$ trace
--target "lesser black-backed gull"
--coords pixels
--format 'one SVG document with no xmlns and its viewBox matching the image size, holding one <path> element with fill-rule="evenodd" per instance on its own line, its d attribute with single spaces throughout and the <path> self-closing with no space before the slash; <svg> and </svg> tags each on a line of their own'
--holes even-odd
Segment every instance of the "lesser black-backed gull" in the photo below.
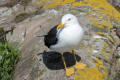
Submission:
<svg viewBox="0 0 120 80">
<path fill-rule="evenodd" d="M 62 60 L 63 60 L 66 72 L 67 77 L 68 76 L 72 74 L 73 72 L 74 74 L 74 68 L 67 68 L 66 65 L 65 60 L 63 56 L 64 51 L 65 52 L 72 51 L 72 53 L 76 62 L 75 66 L 73 67 L 77 68 L 81 68 L 81 69 L 85 67 L 87 65 L 78 62 L 76 59 L 76 57 L 74 53 L 74 49 L 75 49 L 79 48 L 81 40 L 82 40 L 84 35 L 84 31 L 82 27 L 80 25 L 77 19 L 77 17 L 71 14 L 67 14 L 63 16 L 61 20 L 61 24 L 57 25 L 50 30 L 44 38 L 45 45 L 52 50 L 59 52 L 62 54 Z"/>
</svg>

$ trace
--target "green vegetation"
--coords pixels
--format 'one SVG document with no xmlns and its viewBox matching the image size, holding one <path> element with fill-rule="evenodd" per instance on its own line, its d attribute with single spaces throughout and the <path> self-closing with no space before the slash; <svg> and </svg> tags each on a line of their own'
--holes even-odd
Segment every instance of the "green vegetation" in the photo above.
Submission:
<svg viewBox="0 0 120 80">
<path fill-rule="evenodd" d="M 3 44 L 4 43 L 0 43 L 0 80 L 13 80 L 13 75 L 15 70 L 15 66 L 20 58 L 20 54 L 18 50 L 19 49 L 14 48 L 10 43 L 6 42 Z"/>
<path fill-rule="evenodd" d="M 0 28 L 0 42 L 4 43 L 6 41 L 6 37 L 4 35 L 3 37 L 4 33 L 5 33 L 3 28 Z"/>
</svg>

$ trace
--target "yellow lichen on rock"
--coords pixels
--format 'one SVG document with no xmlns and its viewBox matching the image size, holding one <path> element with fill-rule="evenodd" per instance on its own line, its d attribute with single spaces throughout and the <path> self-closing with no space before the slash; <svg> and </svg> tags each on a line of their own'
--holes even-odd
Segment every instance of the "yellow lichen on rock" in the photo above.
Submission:
<svg viewBox="0 0 120 80">
<path fill-rule="evenodd" d="M 105 72 L 106 71 L 106 67 L 103 65 L 103 62 L 98 59 L 95 59 L 95 61 L 94 60 L 90 59 L 91 62 L 93 62 L 97 66 L 93 68 L 86 68 L 82 70 L 81 69 L 79 69 L 76 71 L 76 75 L 74 76 L 74 80 L 105 80 L 107 78 L 107 72 Z M 101 69 L 101 71 L 99 71 Z M 102 69 L 103 69 L 103 70 Z"/>
<path fill-rule="evenodd" d="M 77 2 L 73 3 L 73 6 L 85 6 L 86 5 L 92 8 L 92 12 L 87 13 L 90 14 L 88 16 L 91 20 L 92 18 L 92 23 L 96 26 L 100 28 L 102 28 L 106 27 L 110 29 L 114 27 L 113 26 L 111 22 L 109 21 L 108 20 L 112 18 L 113 18 L 117 21 L 120 22 L 120 14 L 112 5 L 107 2 L 107 0 L 85 0 L 81 2 Z M 95 12 L 98 16 L 98 14 L 101 16 L 97 17 L 98 18 L 96 19 L 101 19 L 101 21 L 106 21 L 105 23 L 101 23 L 100 21 L 96 22 L 95 18 L 97 18 L 94 16 Z M 107 19 L 107 20 L 104 19 L 105 16 Z"/>
<path fill-rule="evenodd" d="M 53 1 L 49 3 L 49 0 L 42 0 L 36 4 L 41 5 L 43 2 L 48 3 L 50 4 L 44 5 L 44 7 L 42 8 L 46 9 L 51 8 L 55 8 L 56 6 L 60 6 L 70 3 L 75 2 L 75 0 L 53 0 Z"/>
<path fill-rule="evenodd" d="M 95 24 L 93 25 L 99 28 L 102 28 L 107 27 L 109 29 L 113 28 L 113 24 L 111 22 L 104 19 L 98 18 L 99 19 L 95 19 L 94 17 L 92 18 L 91 19 L 92 24 Z M 88 17 L 90 18 L 90 14 Z M 93 20 L 93 18 L 94 18 L 94 19 Z"/>
<path fill-rule="evenodd" d="M 104 44 L 104 49 L 103 47 L 102 52 L 103 58 L 104 56 L 107 61 L 109 58 L 109 57 L 106 52 L 110 52 L 111 48 L 109 46 L 105 41 Z"/>
<path fill-rule="evenodd" d="M 97 27 L 102 28 L 106 27 L 110 29 L 114 27 L 113 26 L 111 22 L 109 21 L 112 17 L 113 18 L 119 22 L 120 22 L 120 14 L 112 5 L 107 2 L 107 0 L 85 0 L 78 2 L 77 2 L 74 0 L 52 0 L 54 1 L 46 0 L 40 0 L 42 1 L 38 2 L 38 5 L 41 5 L 43 2 L 44 4 L 43 8 L 46 9 L 51 8 L 55 8 L 57 6 L 62 6 L 66 4 L 72 3 L 72 6 L 77 6 L 75 7 L 80 6 L 88 6 L 92 8 L 92 11 L 90 12 L 85 12 L 87 13 L 89 18 L 90 18 L 92 23 Z M 95 17 L 94 14 L 99 15 L 99 17 Z M 103 18 L 106 17 L 107 19 L 107 20 Z M 100 22 L 103 21 L 105 22 Z"/>
<path fill-rule="evenodd" d="M 114 41 L 110 36 L 105 33 L 101 32 L 97 32 L 97 34 L 99 34 L 107 38 L 112 42 L 114 42 Z"/>
</svg>

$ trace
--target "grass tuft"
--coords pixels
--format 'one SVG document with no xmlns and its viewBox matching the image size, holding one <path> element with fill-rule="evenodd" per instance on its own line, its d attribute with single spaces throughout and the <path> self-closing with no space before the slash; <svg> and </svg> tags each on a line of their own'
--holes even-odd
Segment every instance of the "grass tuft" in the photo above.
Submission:
<svg viewBox="0 0 120 80">
<path fill-rule="evenodd" d="M 19 50 L 13 47 L 10 43 L 6 42 L 3 44 L 4 43 L 0 43 L 0 80 L 13 80 L 14 70 L 15 72 L 15 66 L 19 60 L 21 56 L 20 55 Z"/>
</svg>

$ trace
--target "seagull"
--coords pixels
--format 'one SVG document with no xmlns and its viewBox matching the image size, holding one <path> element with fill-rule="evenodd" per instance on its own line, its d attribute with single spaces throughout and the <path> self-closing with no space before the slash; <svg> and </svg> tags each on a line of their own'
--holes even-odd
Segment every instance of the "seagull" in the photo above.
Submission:
<svg viewBox="0 0 120 80">
<path fill-rule="evenodd" d="M 63 54 L 65 52 L 72 51 L 72 53 L 76 62 L 75 64 L 75 68 L 81 69 L 85 69 L 84 68 L 86 65 L 82 63 L 79 63 L 76 59 L 75 53 L 74 49 L 78 49 L 80 45 L 81 40 L 82 40 L 84 35 L 84 31 L 82 27 L 80 25 L 78 21 L 77 17 L 71 14 L 66 14 L 62 17 L 61 22 L 59 25 L 57 25 L 50 30 L 47 34 L 47 35 L 44 36 L 44 44 L 50 49 L 54 51 L 59 52 L 62 54 L 62 58 L 65 68 L 67 77 L 68 76 L 69 76 L 74 73 L 74 68 L 67 68 Z"/>
</svg>

